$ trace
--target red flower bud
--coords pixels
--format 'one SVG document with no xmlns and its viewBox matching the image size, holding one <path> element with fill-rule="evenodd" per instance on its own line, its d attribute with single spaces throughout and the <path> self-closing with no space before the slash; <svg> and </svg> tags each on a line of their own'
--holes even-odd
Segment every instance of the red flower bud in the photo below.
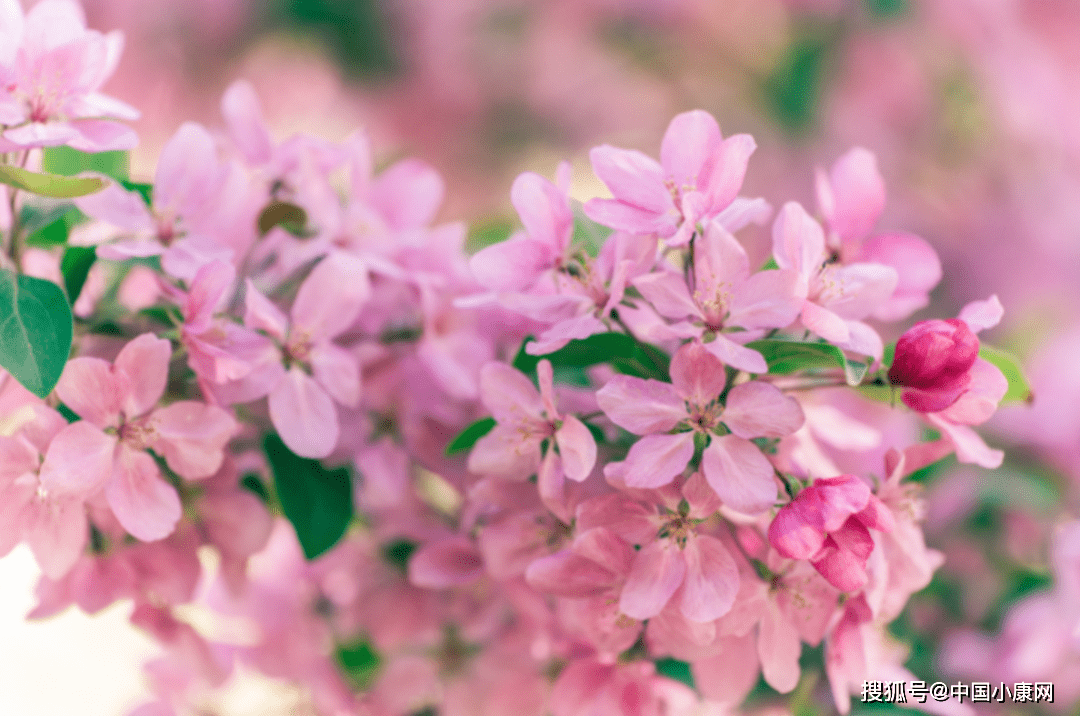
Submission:
<svg viewBox="0 0 1080 716">
<path fill-rule="evenodd" d="M 941 411 L 953 404 L 966 390 L 970 382 L 970 370 L 978 357 L 979 340 L 962 319 L 926 320 L 918 323 L 901 336 L 897 343 L 893 362 L 888 375 L 891 384 L 906 388 L 901 398 L 910 409 L 925 413 Z"/>
</svg>

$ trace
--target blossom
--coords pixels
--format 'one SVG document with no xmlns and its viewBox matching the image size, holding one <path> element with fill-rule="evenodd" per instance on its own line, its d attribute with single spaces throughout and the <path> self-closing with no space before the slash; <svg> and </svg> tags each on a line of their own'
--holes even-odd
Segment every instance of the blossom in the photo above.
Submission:
<svg viewBox="0 0 1080 716">
<path fill-rule="evenodd" d="M 171 349 L 170 342 L 147 333 L 126 344 L 112 364 L 99 358 L 81 357 L 69 361 L 55 390 L 66 405 L 83 419 L 88 429 L 83 438 L 83 450 L 92 455 L 102 451 L 111 455 L 108 476 L 103 480 L 106 500 L 122 526 L 141 541 L 159 540 L 172 532 L 181 516 L 181 502 L 175 488 L 163 479 L 159 468 L 148 449 L 163 457 L 169 468 L 185 479 L 200 479 L 212 475 L 222 463 L 224 449 L 237 427 L 233 417 L 223 409 L 194 401 L 178 401 L 162 408 L 155 408 L 165 390 Z"/>
<path fill-rule="evenodd" d="M 702 109 L 676 115 L 669 125 L 663 139 L 660 163 L 637 150 L 620 149 L 605 145 L 592 149 L 590 156 L 595 173 L 613 193 L 614 199 L 593 199 L 585 204 L 586 215 L 601 224 L 634 233 L 655 233 L 667 240 L 668 246 L 682 246 L 689 242 L 699 223 L 715 218 L 734 202 L 742 184 L 749 158 L 756 146 L 750 135 L 741 134 L 724 139 L 714 118 Z"/>
<path fill-rule="evenodd" d="M 632 446 L 624 462 L 609 463 L 604 473 L 610 477 L 616 474 L 627 487 L 654 488 L 665 486 L 686 468 L 695 451 L 695 436 L 701 434 L 709 439 L 702 455 L 704 478 L 724 503 L 736 511 L 753 514 L 771 507 L 776 497 L 776 484 L 771 463 L 750 439 L 761 437 L 781 437 L 796 431 L 803 423 L 803 414 L 797 402 L 768 383 L 753 381 L 731 387 L 723 404 L 719 399 L 725 389 L 726 375 L 723 364 L 698 342 L 691 342 L 680 348 L 671 361 L 671 384 L 628 376 L 615 376 L 597 394 L 598 405 L 617 425 L 643 437 Z"/>
<path fill-rule="evenodd" d="M 971 381 L 970 371 L 978 357 L 979 340 L 963 320 L 957 319 L 935 319 L 917 323 L 899 338 L 888 377 L 891 384 L 905 387 L 901 398 L 907 406 L 919 412 L 937 412 L 951 406 L 968 387 Z"/>
</svg>

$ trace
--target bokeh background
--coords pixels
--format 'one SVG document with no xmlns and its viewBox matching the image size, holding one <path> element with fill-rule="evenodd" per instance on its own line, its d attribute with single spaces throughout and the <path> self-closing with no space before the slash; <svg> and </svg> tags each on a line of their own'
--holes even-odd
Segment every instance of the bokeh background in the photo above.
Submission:
<svg viewBox="0 0 1080 716">
<path fill-rule="evenodd" d="M 928 500 L 927 541 L 947 555 L 944 567 L 891 628 L 913 648 L 908 666 L 921 678 L 1056 681 L 1058 710 L 1073 709 L 1080 692 L 1080 652 L 1067 626 L 1080 611 L 1070 580 L 1080 561 L 1052 547 L 1076 517 L 1080 476 L 1080 120 L 1080 4 L 1073 0 L 208 0 L 84 0 L 90 28 L 124 31 L 127 43 L 118 71 L 104 90 L 140 108 L 140 146 L 131 156 L 132 178 L 150 178 L 161 146 L 185 119 L 220 129 L 219 100 L 224 87 L 241 76 L 254 83 L 277 139 L 302 131 L 337 141 L 363 127 L 386 161 L 416 155 L 437 167 L 449 187 L 442 218 L 468 221 L 474 248 L 506 235 L 514 224 L 508 186 L 523 169 L 551 176 L 560 159 L 573 162 L 578 195 L 591 193 L 587 149 L 603 142 L 656 154 L 666 123 L 679 111 L 700 107 L 716 115 L 725 134 L 749 132 L 758 140 L 744 194 L 813 205 L 813 173 L 856 144 L 875 152 L 890 195 L 878 230 L 907 230 L 930 240 L 941 256 L 946 276 L 921 316 L 952 316 L 965 302 L 998 293 L 1007 317 L 986 339 L 1021 356 L 1034 392 L 1030 402 L 1006 406 L 983 432 L 992 446 L 1007 448 L 1006 465 L 992 473 L 946 461 L 921 474 Z M 68 614 L 65 622 L 22 624 L 34 576 L 33 563 L 22 549 L 0 563 L 0 714 L 118 714 L 138 701 L 138 664 L 151 648 L 112 611 L 92 620 Z M 58 686 L 82 670 L 91 675 L 72 708 L 62 708 Z M 240 699 L 222 715 L 269 712 Z M 1054 613 L 1055 629 L 1039 631 L 1031 615 Z M 748 236 L 763 260 L 767 235 Z"/>
</svg>

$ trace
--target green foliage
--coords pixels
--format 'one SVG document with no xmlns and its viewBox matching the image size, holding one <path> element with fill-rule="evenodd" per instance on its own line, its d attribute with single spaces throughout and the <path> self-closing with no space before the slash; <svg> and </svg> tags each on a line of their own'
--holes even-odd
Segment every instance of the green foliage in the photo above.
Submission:
<svg viewBox="0 0 1080 716">
<path fill-rule="evenodd" d="M 668 381 L 670 358 L 662 351 L 648 344 L 639 343 L 631 336 L 621 333 L 610 332 L 590 336 L 583 339 L 573 340 L 564 347 L 546 355 L 534 356 L 524 350 L 532 339 L 526 339 L 513 362 L 513 367 L 531 376 L 535 376 L 536 367 L 541 359 L 548 359 L 554 368 L 565 367 L 582 368 L 603 363 L 610 363 L 614 369 L 623 374 Z"/>
<path fill-rule="evenodd" d="M 346 679 L 359 691 L 366 691 L 371 685 L 381 664 L 381 658 L 369 642 L 362 640 L 351 644 L 339 645 L 335 654 L 338 665 Z"/>
<path fill-rule="evenodd" d="M 265 504 L 270 503 L 270 495 L 268 489 L 258 475 L 254 473 L 247 473 L 240 479 L 240 486 L 258 497 Z"/>
<path fill-rule="evenodd" d="M 74 305 L 82 289 L 90 269 L 96 258 L 96 251 L 94 247 L 73 246 L 66 248 L 61 261 L 61 270 L 64 280 L 64 285 L 70 304 Z"/>
<path fill-rule="evenodd" d="M 45 249 L 66 244 L 71 230 L 86 217 L 77 208 L 70 204 L 60 204 L 50 207 L 40 207 L 24 206 L 21 215 L 22 228 L 27 234 L 26 245 Z"/>
<path fill-rule="evenodd" d="M 337 57 L 338 63 L 351 77 L 372 80 L 387 79 L 396 72 L 400 63 L 394 52 L 393 38 L 383 4 L 377 0 L 284 0 L 279 24 L 291 29 L 300 27 L 317 35 Z"/>
<path fill-rule="evenodd" d="M 514 223 L 508 219 L 502 218 L 494 218 L 476 223 L 470 227 L 465 246 L 466 252 L 471 255 L 491 245 L 507 240 L 513 231 Z"/>
<path fill-rule="evenodd" d="M 273 473 L 276 492 L 285 515 L 293 525 L 305 555 L 309 560 L 318 557 L 334 546 L 344 534 L 353 515 L 352 479 L 348 469 L 344 467 L 328 470 L 317 460 L 302 458 L 290 451 L 277 435 L 271 433 L 264 438 L 263 447 Z"/>
<path fill-rule="evenodd" d="M 907 0 L 866 0 L 866 4 L 868 9 L 873 16 L 884 19 L 888 19 L 906 14 L 910 8 Z"/>
<path fill-rule="evenodd" d="M 657 673 L 680 682 L 692 688 L 695 688 L 694 680 L 689 663 L 679 660 L 671 658 L 662 658 L 655 661 Z"/>
<path fill-rule="evenodd" d="M 417 543 L 406 539 L 400 539 L 391 542 L 383 546 L 382 553 L 385 560 L 396 567 L 404 573 L 406 570 L 409 559 L 418 547 Z"/>
<path fill-rule="evenodd" d="M 777 121 L 788 133 L 801 135 L 807 133 L 815 123 L 819 106 L 829 45 L 828 38 L 808 36 L 796 39 L 765 80 L 764 89 L 767 102 Z"/>
<path fill-rule="evenodd" d="M 760 352 L 766 360 L 769 374 L 789 374 L 804 370 L 828 368 L 843 368 L 846 382 L 851 386 L 859 385 L 866 374 L 869 367 L 867 363 L 849 360 L 839 348 L 830 344 L 802 342 L 780 339 L 766 339 L 748 343 L 747 347 Z"/>
<path fill-rule="evenodd" d="M 613 232 L 610 228 L 597 223 L 585 215 L 582 203 L 575 200 L 571 202 L 574 219 L 574 227 L 572 242 L 576 245 L 583 247 L 590 256 L 596 257 L 604 243 Z"/>
<path fill-rule="evenodd" d="M 133 182 L 126 180 L 121 180 L 120 183 L 126 190 L 138 192 L 147 206 L 152 206 L 152 201 L 153 185 L 148 183 L 143 183 Z"/>
<path fill-rule="evenodd" d="M 66 176 L 74 175 L 86 171 L 98 172 L 117 180 L 124 180 L 128 178 L 130 160 L 128 151 L 111 151 L 95 153 L 87 153 L 65 146 L 44 148 L 42 156 L 42 171 L 49 173 Z"/>
<path fill-rule="evenodd" d="M 58 381 L 71 351 L 73 320 L 68 301 L 60 287 L 49 281 L 4 270 L 0 272 L 0 365 L 25 387 L 40 398 L 46 398 Z"/>
<path fill-rule="evenodd" d="M 1034 398 L 1030 385 L 1024 375 L 1020 360 L 1014 355 L 1004 350 L 981 344 L 979 352 L 979 356 L 999 368 L 1005 376 L 1009 383 L 1008 389 L 1001 403 L 1018 402 L 1031 402 Z"/>
<path fill-rule="evenodd" d="M 449 456 L 461 453 L 470 450 L 477 441 L 493 429 L 496 423 L 495 418 L 488 417 L 476 421 L 468 426 L 452 440 L 450 441 L 445 450 L 445 454 Z"/>
<path fill-rule="evenodd" d="M 0 182 L 7 185 L 42 196 L 57 198 L 73 198 L 94 193 L 106 187 L 106 180 L 99 177 L 70 177 L 54 174 L 32 172 L 14 165 L 0 164 Z"/>
</svg>

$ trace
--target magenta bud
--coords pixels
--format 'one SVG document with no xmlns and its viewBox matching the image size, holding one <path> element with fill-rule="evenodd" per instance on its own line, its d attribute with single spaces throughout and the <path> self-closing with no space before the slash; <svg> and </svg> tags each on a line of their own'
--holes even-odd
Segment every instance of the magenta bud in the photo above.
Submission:
<svg viewBox="0 0 1080 716">
<path fill-rule="evenodd" d="M 903 402 L 913 410 L 926 413 L 943 410 L 953 404 L 963 394 L 971 380 L 969 372 L 978 357 L 979 340 L 962 319 L 921 321 L 915 325 L 900 337 L 897 343 L 893 362 L 888 374 L 890 383 L 906 388 L 902 396 Z"/>
</svg>

